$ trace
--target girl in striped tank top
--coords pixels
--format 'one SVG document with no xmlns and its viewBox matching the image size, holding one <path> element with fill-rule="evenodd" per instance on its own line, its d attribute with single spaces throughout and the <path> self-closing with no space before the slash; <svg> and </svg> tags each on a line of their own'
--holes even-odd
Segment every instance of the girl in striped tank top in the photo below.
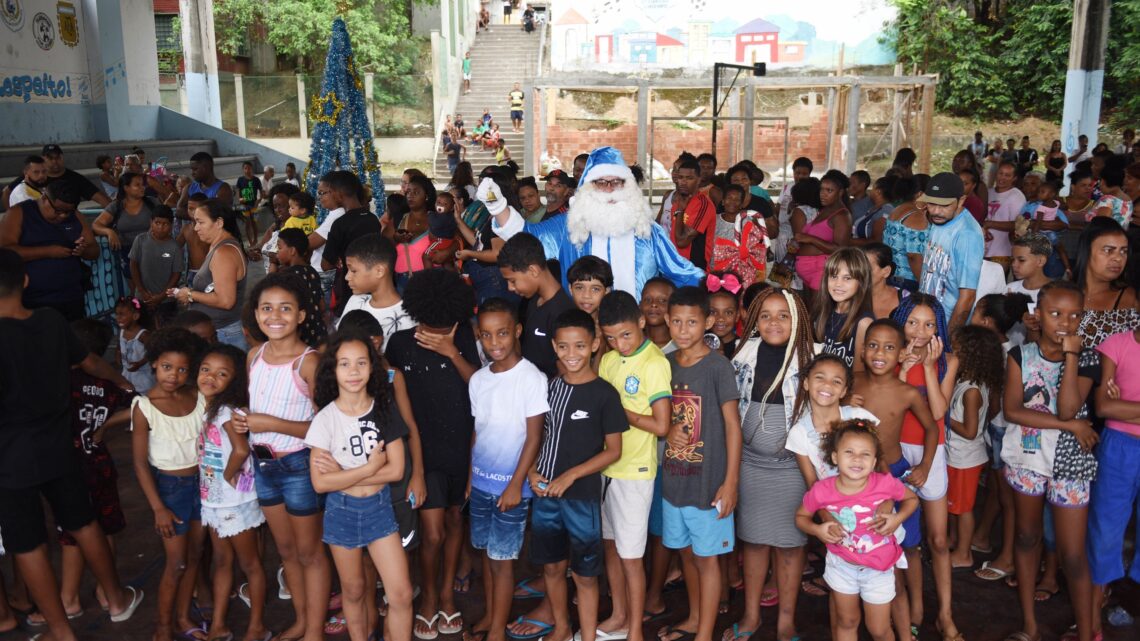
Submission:
<svg viewBox="0 0 1140 641">
<path fill-rule="evenodd" d="M 250 410 L 244 417 L 235 411 L 232 421 L 236 431 L 249 431 L 251 447 L 256 463 L 254 468 L 257 496 L 283 562 L 284 586 L 291 592 L 296 621 L 280 638 L 315 640 L 323 639 L 323 627 L 331 581 L 329 561 L 323 550 L 321 504 L 310 478 L 309 452 L 304 440 L 315 412 L 312 396 L 318 353 L 302 341 L 299 327 L 306 317 L 301 302 L 305 300 L 304 284 L 290 273 L 269 274 L 252 291 L 247 304 L 252 306 L 252 323 L 246 323 L 252 338 L 261 345 L 250 352 L 248 359 Z"/>
</svg>

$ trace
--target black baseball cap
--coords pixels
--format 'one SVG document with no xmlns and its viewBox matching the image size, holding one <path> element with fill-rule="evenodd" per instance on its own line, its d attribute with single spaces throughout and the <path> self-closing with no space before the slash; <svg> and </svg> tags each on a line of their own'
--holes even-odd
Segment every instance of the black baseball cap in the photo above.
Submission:
<svg viewBox="0 0 1140 641">
<path fill-rule="evenodd" d="M 42 149 L 41 156 L 57 155 L 62 155 L 63 151 L 61 147 L 57 144 L 46 144 Z"/>
<path fill-rule="evenodd" d="M 571 177 L 563 169 L 555 169 L 546 174 L 546 181 L 549 182 L 553 179 L 565 186 L 573 188 L 575 183 Z"/>
<path fill-rule="evenodd" d="M 925 190 L 918 200 L 931 204 L 943 206 L 955 204 L 964 192 L 964 185 L 957 173 L 943 172 L 932 177 Z"/>
</svg>

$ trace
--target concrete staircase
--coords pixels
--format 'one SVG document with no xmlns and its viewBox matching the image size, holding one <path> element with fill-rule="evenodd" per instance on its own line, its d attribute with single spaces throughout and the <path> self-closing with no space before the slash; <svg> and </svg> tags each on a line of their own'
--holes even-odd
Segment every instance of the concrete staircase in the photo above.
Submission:
<svg viewBox="0 0 1140 641">
<path fill-rule="evenodd" d="M 537 65 L 540 46 L 540 28 L 527 34 L 519 24 L 497 24 L 477 35 L 470 51 L 472 74 L 471 93 L 460 95 L 454 112 L 463 115 L 468 133 L 474 127 L 486 109 L 490 110 L 495 122 L 500 125 L 500 132 L 514 161 L 521 167 L 525 167 L 525 157 L 529 150 L 524 149 L 524 133 L 512 133 L 508 95 L 516 81 L 523 85 L 537 74 Z M 482 150 L 480 145 L 466 144 L 466 159 L 472 163 L 476 176 L 484 166 L 496 164 L 494 152 Z M 446 182 L 450 176 L 447 168 L 446 155 L 441 147 L 434 163 L 434 175 L 439 182 Z M 531 126 L 531 99 L 528 95 L 524 118 L 524 127 Z"/>
</svg>

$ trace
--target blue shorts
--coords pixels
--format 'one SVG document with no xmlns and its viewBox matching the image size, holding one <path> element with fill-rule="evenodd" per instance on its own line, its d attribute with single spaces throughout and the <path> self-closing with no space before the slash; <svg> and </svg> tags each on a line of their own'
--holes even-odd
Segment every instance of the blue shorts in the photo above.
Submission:
<svg viewBox="0 0 1140 641">
<path fill-rule="evenodd" d="M 648 520 L 648 532 L 650 536 L 662 537 L 664 532 L 663 517 L 663 491 L 662 478 L 663 474 L 662 466 L 659 465 L 654 479 L 653 494 Z"/>
<path fill-rule="evenodd" d="M 1002 449 L 1002 444 L 1006 430 L 1005 426 L 997 425 L 991 422 L 987 426 L 987 430 L 990 442 L 991 456 L 991 465 L 992 469 L 999 470 L 1005 467 L 1001 457 Z"/>
<path fill-rule="evenodd" d="M 256 489 L 259 503 L 263 508 L 284 504 L 288 513 L 293 516 L 309 516 L 317 513 L 321 507 L 320 497 L 312 486 L 310 471 L 310 449 L 305 448 L 275 459 L 257 460 L 254 468 Z"/>
<path fill-rule="evenodd" d="M 1088 517 L 1087 551 L 1092 582 L 1098 585 L 1105 585 L 1125 576 L 1125 567 L 1123 563 L 1123 543 L 1130 516 L 1134 514 L 1140 519 L 1140 438 L 1107 427 L 1101 434 L 1101 442 L 1095 450 L 1098 465 L 1097 478 L 1093 481 Z M 1140 546 L 1136 546 L 1128 575 L 1136 582 L 1140 584 Z"/>
<path fill-rule="evenodd" d="M 600 502 L 588 500 L 536 497 L 532 502 L 530 555 L 532 563 L 545 565 L 569 560 L 571 569 L 577 576 L 596 577 L 602 575 L 603 567 Z"/>
<path fill-rule="evenodd" d="M 175 476 L 152 468 L 156 486 L 160 499 L 165 507 L 172 512 L 179 521 L 174 523 L 174 535 L 184 535 L 189 531 L 191 521 L 201 521 L 201 509 L 199 483 L 197 475 L 183 476 Z"/>
<path fill-rule="evenodd" d="M 489 559 L 501 561 L 517 559 L 522 547 L 530 500 L 525 498 L 516 506 L 507 512 L 501 512 L 496 504 L 500 497 L 472 487 L 469 499 L 469 522 L 472 546 L 479 550 L 485 550 Z"/>
<path fill-rule="evenodd" d="M 523 110 L 511 110 L 510 114 L 511 120 L 519 120 L 519 121 L 523 120 L 523 114 L 524 114 Z"/>
<path fill-rule="evenodd" d="M 667 501 L 663 501 L 663 542 L 666 547 L 672 549 L 682 549 L 691 546 L 694 555 L 702 557 L 710 557 L 728 553 L 733 551 L 735 536 L 734 515 L 730 514 L 722 518 L 718 518 L 718 511 L 714 508 L 703 509 L 689 506 L 683 507 L 675 507 Z"/>
<path fill-rule="evenodd" d="M 238 320 L 228 325 L 219 327 L 215 327 L 218 341 L 220 343 L 233 346 L 245 351 L 249 351 L 249 346 L 244 336 L 242 321 Z"/>
<path fill-rule="evenodd" d="M 920 546 L 922 541 L 920 525 L 921 521 L 921 502 L 912 515 L 905 520 L 902 525 L 905 530 L 905 534 L 904 538 L 900 543 L 903 548 L 914 548 Z M 890 465 L 890 473 L 896 478 L 901 479 L 903 474 L 910 470 L 911 466 L 905 458 L 901 458 L 895 463 Z"/>
<path fill-rule="evenodd" d="M 322 541 L 327 544 L 350 549 L 363 548 L 375 541 L 397 533 L 399 529 L 392 507 L 390 489 L 386 486 L 380 491 L 368 497 L 356 497 L 340 492 L 333 492 L 326 495 Z"/>
</svg>

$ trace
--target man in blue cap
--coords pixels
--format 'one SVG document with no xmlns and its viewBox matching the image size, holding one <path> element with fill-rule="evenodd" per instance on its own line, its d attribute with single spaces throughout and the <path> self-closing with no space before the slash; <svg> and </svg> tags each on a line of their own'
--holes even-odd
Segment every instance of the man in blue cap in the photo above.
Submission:
<svg viewBox="0 0 1140 641">
<path fill-rule="evenodd" d="M 567 215 L 554 217 L 535 224 L 527 223 L 519 213 L 509 206 L 505 198 L 493 181 L 486 179 L 480 184 L 477 195 L 495 217 L 493 228 L 496 234 L 506 239 L 520 232 L 532 234 L 541 240 L 547 259 L 556 258 L 563 269 L 562 279 L 565 287 L 565 270 L 579 258 L 588 255 L 596 256 L 611 264 L 615 279 L 614 289 L 628 292 L 639 300 L 645 281 L 660 275 L 670 279 L 678 286 L 697 285 L 705 273 L 679 254 L 666 232 L 654 222 L 654 215 L 620 152 L 612 147 L 601 147 L 591 152 Z"/>
</svg>

